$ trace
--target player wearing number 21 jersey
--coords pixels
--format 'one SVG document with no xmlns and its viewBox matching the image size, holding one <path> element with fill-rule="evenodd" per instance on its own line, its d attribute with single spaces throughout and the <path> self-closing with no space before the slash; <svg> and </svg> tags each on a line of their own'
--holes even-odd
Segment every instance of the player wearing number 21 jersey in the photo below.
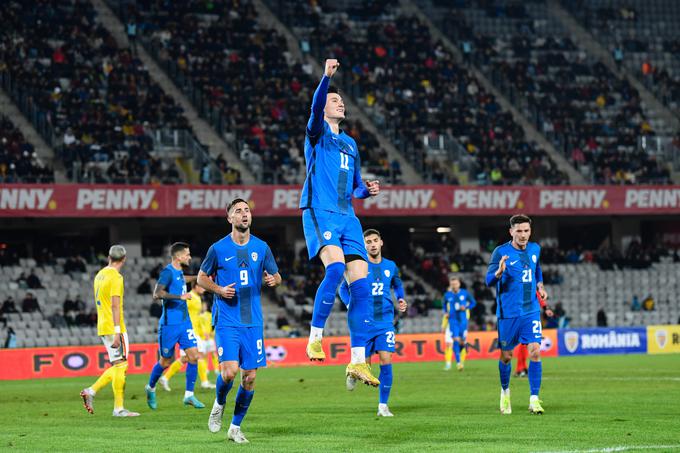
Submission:
<svg viewBox="0 0 680 453">
<path fill-rule="evenodd" d="M 249 442 L 239 429 L 254 396 L 254 386 L 257 369 L 266 366 L 265 347 L 263 340 L 263 319 L 260 298 L 263 283 L 270 287 L 280 285 L 281 279 L 276 262 L 267 243 L 250 234 L 252 218 L 249 206 L 243 199 L 235 199 L 227 208 L 228 221 L 232 226 L 232 232 L 209 248 L 198 275 L 198 284 L 214 294 L 213 319 L 220 371 L 216 384 L 216 398 L 209 418 L 208 429 L 215 433 L 220 431 L 227 395 L 240 368 L 241 372 L 241 383 L 236 396 L 234 413 L 227 438 L 241 444 Z"/>
<path fill-rule="evenodd" d="M 531 413 L 542 414 L 544 411 L 538 398 L 542 374 L 542 364 L 540 360 L 540 346 L 542 335 L 540 316 L 540 309 L 537 292 L 545 299 L 547 295 L 543 286 L 543 278 L 540 265 L 540 247 L 537 243 L 529 242 L 531 231 L 531 219 L 524 215 L 516 215 L 510 218 L 510 229 L 511 241 L 499 246 L 494 250 L 488 268 L 486 279 L 487 285 L 496 287 L 496 295 L 498 326 L 498 340 L 501 350 L 499 369 L 502 390 L 500 408 L 502 414 L 511 414 L 509 385 L 511 370 L 512 351 L 519 344 L 527 344 L 530 358 L 528 374 L 530 389 L 530 400 L 529 409 Z"/>
</svg>

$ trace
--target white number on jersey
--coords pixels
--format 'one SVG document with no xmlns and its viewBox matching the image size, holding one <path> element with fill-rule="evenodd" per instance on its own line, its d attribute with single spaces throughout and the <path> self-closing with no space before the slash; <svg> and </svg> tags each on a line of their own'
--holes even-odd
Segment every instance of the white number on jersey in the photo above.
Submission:
<svg viewBox="0 0 680 453">
<path fill-rule="evenodd" d="M 349 155 L 348 155 L 344 153 L 340 153 L 340 168 L 344 170 L 349 170 Z"/>
<path fill-rule="evenodd" d="M 262 339 L 258 339 L 256 345 L 257 343 L 258 355 L 262 355 L 263 349 L 263 341 Z"/>
<path fill-rule="evenodd" d="M 522 282 L 524 283 L 528 283 L 532 282 L 532 270 L 530 269 L 526 270 L 523 270 L 522 273 Z"/>
<path fill-rule="evenodd" d="M 384 283 L 380 282 L 375 282 L 373 283 L 372 284 L 372 295 L 375 296 L 382 296 L 383 294 L 384 287 Z"/>
<path fill-rule="evenodd" d="M 533 333 L 537 335 L 541 335 L 541 325 L 540 321 L 536 320 L 534 320 L 533 323 L 533 330 L 532 328 Z"/>
<path fill-rule="evenodd" d="M 247 286 L 248 284 L 248 270 L 246 269 L 242 269 L 240 272 L 241 287 L 242 286 Z"/>
</svg>

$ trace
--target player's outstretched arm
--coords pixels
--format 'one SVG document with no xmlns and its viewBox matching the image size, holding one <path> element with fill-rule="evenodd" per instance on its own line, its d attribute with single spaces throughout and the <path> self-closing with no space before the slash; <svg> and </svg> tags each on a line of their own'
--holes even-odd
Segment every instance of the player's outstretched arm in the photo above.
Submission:
<svg viewBox="0 0 680 453">
<path fill-rule="evenodd" d="M 316 137 L 323 131 L 324 111 L 331 77 L 335 74 L 339 65 L 338 61 L 335 59 L 326 59 L 324 74 L 314 94 L 312 103 L 311 114 L 307 126 L 307 135 L 311 137 Z"/>
<path fill-rule="evenodd" d="M 395 296 L 397 297 L 398 305 L 398 310 L 401 312 L 405 312 L 407 308 L 407 303 L 405 299 L 405 293 L 401 279 L 399 275 L 398 269 L 395 268 L 395 276 L 392 281 L 392 286 L 394 290 Z"/>
</svg>

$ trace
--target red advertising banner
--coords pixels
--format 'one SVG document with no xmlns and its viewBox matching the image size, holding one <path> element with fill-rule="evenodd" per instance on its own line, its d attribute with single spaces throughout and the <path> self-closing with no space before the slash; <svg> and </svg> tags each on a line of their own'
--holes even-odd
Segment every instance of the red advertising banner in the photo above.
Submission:
<svg viewBox="0 0 680 453">
<path fill-rule="evenodd" d="M 466 187 L 438 185 L 385 187 L 377 197 L 353 201 L 358 214 L 364 216 L 450 216 L 509 215 L 519 212 L 535 215 L 603 215 L 660 214 L 680 214 L 680 186 L 638 186 Z M 249 200 L 254 211 L 261 216 L 299 216 L 300 186 L 126 186 L 104 185 L 36 185 L 7 184 L 0 187 L 0 217 L 174 217 L 185 216 L 212 217 L 223 216 L 226 205 L 236 197 Z"/>
<path fill-rule="evenodd" d="M 67 347 L 16 349 L 0 349 L 0 362 L 7 365 L 0 368 L 0 380 L 16 380 L 61 377 L 96 376 L 108 367 L 108 357 L 103 346 L 85 346 L 81 347 Z M 393 357 L 394 362 L 411 362 L 443 360 L 445 347 L 443 334 L 403 334 L 396 337 L 395 353 Z M 265 341 L 268 367 L 311 365 L 305 354 L 307 338 L 284 339 L 269 339 Z M 468 336 L 468 359 L 498 359 L 497 332 L 471 332 Z M 157 359 L 157 344 L 131 344 L 128 357 L 129 363 L 128 374 L 149 373 Z M 350 357 L 349 337 L 330 337 L 323 340 L 327 358 L 323 365 L 343 365 L 349 363 Z M 557 330 L 544 330 L 544 337 L 542 348 L 544 356 L 557 356 Z"/>
</svg>

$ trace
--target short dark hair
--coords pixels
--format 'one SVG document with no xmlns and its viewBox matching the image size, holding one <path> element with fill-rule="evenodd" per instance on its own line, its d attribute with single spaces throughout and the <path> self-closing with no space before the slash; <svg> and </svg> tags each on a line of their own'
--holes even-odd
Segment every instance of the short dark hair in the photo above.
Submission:
<svg viewBox="0 0 680 453">
<path fill-rule="evenodd" d="M 247 204 L 249 203 L 245 200 L 241 198 L 237 198 L 233 200 L 232 200 L 227 207 L 227 215 L 235 205 L 242 202 Z"/>
<path fill-rule="evenodd" d="M 375 229 L 366 229 L 363 234 L 364 238 L 371 235 L 377 235 L 380 239 L 381 237 L 381 235 L 379 231 Z"/>
<path fill-rule="evenodd" d="M 339 90 L 337 86 L 331 85 L 328 89 L 327 94 L 339 94 Z"/>
<path fill-rule="evenodd" d="M 170 247 L 170 253 L 171 257 L 173 257 L 178 253 L 185 249 L 189 249 L 189 244 L 184 242 L 174 242 Z"/>
<path fill-rule="evenodd" d="M 527 223 L 532 224 L 532 222 L 531 218 L 524 214 L 518 214 L 512 216 L 509 221 L 510 225 L 511 228 L 518 224 Z"/>
</svg>

